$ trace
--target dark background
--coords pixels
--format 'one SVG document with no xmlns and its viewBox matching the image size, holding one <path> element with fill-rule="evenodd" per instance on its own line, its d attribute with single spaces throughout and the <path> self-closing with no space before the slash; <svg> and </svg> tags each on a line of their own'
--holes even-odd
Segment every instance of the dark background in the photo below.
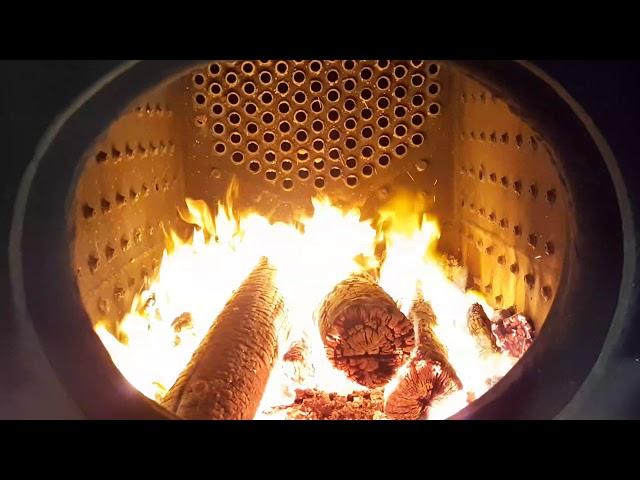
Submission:
<svg viewBox="0 0 640 480">
<path fill-rule="evenodd" d="M 121 62 L 114 60 L 86 61 L 36 61 L 0 61 L 0 249 L 0 418 L 67 418 L 77 416 L 77 412 L 64 401 L 56 399 L 54 383 L 50 383 L 50 372 L 34 366 L 37 361 L 37 344 L 16 348 L 17 331 L 13 316 L 8 274 L 8 239 L 14 199 L 24 170 L 32 157 L 39 140 L 50 123 L 75 98 L 96 80 Z M 640 206 L 640 174 L 636 173 L 640 166 L 640 61 L 602 60 L 541 60 L 533 62 L 561 83 L 584 108 L 604 135 L 617 158 L 635 206 Z M 611 373 L 596 395 L 575 412 L 578 416 L 605 418 L 640 418 L 640 317 L 630 325 L 618 348 L 619 365 L 610 366 Z M 640 224 L 640 216 L 635 212 L 636 225 Z"/>
</svg>

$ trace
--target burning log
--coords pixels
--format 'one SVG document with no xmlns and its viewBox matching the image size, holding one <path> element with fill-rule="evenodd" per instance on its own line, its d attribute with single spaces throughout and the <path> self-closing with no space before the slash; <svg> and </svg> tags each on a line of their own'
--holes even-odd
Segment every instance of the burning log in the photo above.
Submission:
<svg viewBox="0 0 640 480">
<path fill-rule="evenodd" d="M 535 332 L 531 324 L 524 315 L 518 314 L 514 306 L 510 308 L 498 311 L 492 320 L 492 331 L 495 336 L 497 346 L 503 351 L 507 351 L 511 355 L 517 358 L 521 358 L 533 342 Z"/>
<path fill-rule="evenodd" d="M 271 371 L 277 358 L 279 338 L 284 326 L 284 307 L 283 300 L 273 283 L 275 269 L 263 258 L 224 307 L 186 367 L 162 401 L 163 405 L 185 419 L 252 419 L 257 410 Z"/>
<path fill-rule="evenodd" d="M 483 308 L 479 303 L 474 303 L 470 308 L 467 315 L 467 322 L 468 330 L 474 338 L 482 353 L 496 352 L 500 351 L 492 332 L 492 325 Z"/>
<path fill-rule="evenodd" d="M 414 337 L 412 324 L 398 308 L 393 299 L 376 284 L 367 274 L 354 275 L 339 283 L 324 301 L 319 310 L 319 329 L 328 357 L 334 366 L 346 373 L 349 378 L 362 385 L 371 388 L 383 385 L 391 379 L 398 368 L 408 359 L 414 344 Z"/>
<path fill-rule="evenodd" d="M 428 410 L 435 399 L 462 388 L 462 384 L 447 358 L 446 348 L 440 343 L 432 329 L 436 322 L 436 318 L 428 302 L 419 297 L 413 304 L 408 317 L 415 325 L 416 349 L 408 363 L 400 372 L 395 382 L 388 387 L 391 392 L 385 400 L 385 413 L 389 418 L 403 420 L 412 420 L 426 418 L 428 414 Z"/>
</svg>

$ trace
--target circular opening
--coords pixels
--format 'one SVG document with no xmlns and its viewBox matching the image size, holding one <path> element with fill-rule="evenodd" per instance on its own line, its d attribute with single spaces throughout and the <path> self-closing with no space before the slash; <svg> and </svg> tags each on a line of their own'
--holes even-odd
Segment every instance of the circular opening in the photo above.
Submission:
<svg viewBox="0 0 640 480">
<path fill-rule="evenodd" d="M 355 157 L 348 157 L 345 163 L 348 168 L 352 169 L 356 168 L 357 164 L 357 161 Z"/>
<path fill-rule="evenodd" d="M 321 132 L 323 130 L 324 126 L 323 122 L 320 120 L 318 119 L 313 121 L 312 126 L 313 131 L 317 133 Z"/>
<path fill-rule="evenodd" d="M 424 138 L 422 134 L 420 133 L 415 133 L 411 138 L 411 142 L 414 146 L 418 146 L 422 144 L 424 140 Z"/>
<path fill-rule="evenodd" d="M 390 159 L 389 155 L 385 154 L 384 154 L 380 156 L 378 160 L 378 164 L 383 167 L 387 167 L 390 163 Z"/>
<path fill-rule="evenodd" d="M 253 115 L 257 112 L 257 108 L 255 104 L 251 102 L 247 102 L 244 107 L 245 111 L 248 115 Z"/>
<path fill-rule="evenodd" d="M 339 76 L 338 72 L 335 70 L 331 70 L 327 72 L 327 79 L 330 83 L 334 83 L 338 80 Z"/>
<path fill-rule="evenodd" d="M 221 85 L 215 82 L 210 85 L 209 90 L 212 95 L 218 95 L 221 93 L 222 89 Z"/>
<path fill-rule="evenodd" d="M 380 97 L 377 102 L 377 105 L 379 109 L 385 109 L 389 107 L 390 103 L 387 97 Z"/>
<path fill-rule="evenodd" d="M 323 169 L 325 165 L 324 160 L 321 158 L 316 158 L 313 163 L 314 168 L 319 171 L 323 170 Z"/>
<path fill-rule="evenodd" d="M 230 123 L 236 125 L 240 123 L 241 118 L 239 114 L 235 112 L 231 112 L 228 118 L 228 119 Z"/>
<path fill-rule="evenodd" d="M 277 173 L 275 170 L 271 169 L 270 169 L 265 172 L 265 178 L 269 181 L 275 181 L 277 177 Z"/>
<path fill-rule="evenodd" d="M 401 118 L 404 117 L 407 112 L 405 107 L 401 105 L 399 105 L 394 108 L 394 114 L 397 118 Z"/>
<path fill-rule="evenodd" d="M 434 76 L 438 74 L 440 69 L 439 65 L 435 63 L 433 63 L 428 66 L 427 70 L 429 74 L 430 75 Z"/>
<path fill-rule="evenodd" d="M 373 155 L 373 151 L 372 147 L 368 146 L 364 146 L 366 147 L 363 147 L 361 153 L 364 158 L 369 158 Z"/>
<path fill-rule="evenodd" d="M 280 147 L 281 151 L 285 152 L 289 152 L 290 151 L 292 147 L 290 142 L 285 140 L 281 142 Z"/>
<path fill-rule="evenodd" d="M 349 111 L 353 111 L 354 110 L 356 106 L 356 101 L 350 98 L 344 102 L 344 106 L 345 110 Z"/>
<path fill-rule="evenodd" d="M 251 82 L 248 82 L 243 85 L 243 89 L 245 93 L 250 95 L 254 93 L 256 90 L 256 89 L 255 85 Z"/>
<path fill-rule="evenodd" d="M 328 97 L 329 101 L 334 102 L 338 101 L 340 97 L 339 91 L 336 89 L 331 89 L 327 94 L 327 99 Z"/>
<path fill-rule="evenodd" d="M 265 132 L 263 135 L 263 141 L 266 143 L 272 143 L 275 139 L 275 135 L 271 132 Z"/>
<path fill-rule="evenodd" d="M 261 166 L 259 162 L 254 160 L 250 162 L 249 161 L 248 168 L 254 174 L 259 172 L 261 168 Z"/>
<path fill-rule="evenodd" d="M 219 135 L 223 133 L 225 129 L 224 124 L 220 123 L 216 123 L 215 125 L 214 123 L 213 129 L 214 133 L 218 134 Z"/>
<path fill-rule="evenodd" d="M 230 141 L 235 144 L 239 144 L 240 143 L 242 139 L 240 134 L 236 132 L 235 132 L 230 135 Z"/>
<path fill-rule="evenodd" d="M 407 128 L 402 124 L 400 124 L 396 126 L 394 130 L 394 135 L 399 138 L 403 137 L 407 132 Z"/>
<path fill-rule="evenodd" d="M 205 79 L 203 75 L 201 74 L 195 74 L 193 77 L 193 81 L 196 86 L 200 86 L 204 85 L 205 81 Z"/>
<path fill-rule="evenodd" d="M 431 103 L 428 107 L 428 111 L 429 115 L 434 116 L 435 116 L 439 115 L 440 111 L 440 105 L 437 103 Z"/>
<path fill-rule="evenodd" d="M 220 68 L 219 64 L 215 63 L 213 63 L 209 65 L 209 73 L 212 75 L 217 75 L 219 72 L 220 74 Z"/>
<path fill-rule="evenodd" d="M 377 120 L 377 125 L 382 129 L 383 129 L 389 126 L 389 119 L 387 116 L 381 115 Z"/>
<path fill-rule="evenodd" d="M 353 70 L 355 67 L 355 62 L 352 60 L 347 60 L 343 61 L 343 68 L 346 70 Z"/>
<path fill-rule="evenodd" d="M 311 82 L 310 86 L 310 90 L 315 93 L 318 93 L 322 91 L 322 84 L 320 81 L 316 80 L 315 80 Z"/>
<path fill-rule="evenodd" d="M 360 78 L 364 80 L 367 80 L 371 79 L 373 75 L 373 71 L 368 67 L 364 67 L 360 72 Z"/>
<path fill-rule="evenodd" d="M 263 85 L 267 85 L 271 83 L 272 79 L 271 73 L 270 72 L 265 70 L 260 73 L 259 77 L 260 81 Z"/>
<path fill-rule="evenodd" d="M 350 117 L 347 119 L 346 118 L 344 125 L 347 130 L 354 130 L 357 124 L 356 118 Z"/>
<path fill-rule="evenodd" d="M 255 134 L 258 130 L 258 126 L 256 123 L 252 122 L 251 122 L 247 124 L 246 129 L 247 133 L 250 134 Z"/>
<path fill-rule="evenodd" d="M 294 100 L 299 104 L 303 104 L 306 100 L 306 96 L 304 92 L 302 91 L 298 91 L 294 96 Z"/>
<path fill-rule="evenodd" d="M 267 151 L 265 154 L 265 161 L 267 161 L 269 163 L 274 163 L 276 160 L 276 156 L 274 152 L 272 151 Z"/>
<path fill-rule="evenodd" d="M 288 159 L 284 159 L 281 163 L 281 167 L 283 171 L 290 171 L 293 167 L 293 165 L 292 161 Z"/>
<path fill-rule="evenodd" d="M 406 146 L 402 144 L 400 144 L 395 147 L 395 154 L 399 157 L 401 157 L 405 155 L 407 151 Z"/>
<path fill-rule="evenodd" d="M 357 143 L 357 141 L 352 137 L 348 137 L 345 141 L 345 145 L 347 148 L 348 149 L 353 149 L 356 147 Z"/>
<path fill-rule="evenodd" d="M 252 153 L 256 153 L 257 152 L 259 148 L 258 143 L 254 142 L 249 142 L 247 145 L 247 150 Z"/>
<path fill-rule="evenodd" d="M 205 95 L 201 93 L 197 93 L 194 98 L 195 98 L 195 100 L 196 104 L 200 105 L 204 105 L 206 102 L 206 97 Z"/>
<path fill-rule="evenodd" d="M 367 101 L 371 99 L 373 95 L 372 91 L 370 89 L 366 88 L 365 88 L 361 90 L 360 97 L 365 101 Z"/>
<path fill-rule="evenodd" d="M 371 138 L 373 135 L 373 131 L 372 127 L 368 126 L 366 126 L 362 129 L 361 134 L 362 136 L 367 139 Z"/>
<path fill-rule="evenodd" d="M 238 104 L 240 99 L 238 95 L 234 92 L 230 92 L 227 96 L 227 102 L 231 104 L 232 105 L 236 105 Z"/>
<path fill-rule="evenodd" d="M 306 168 L 303 167 L 298 170 L 298 176 L 301 180 L 305 180 L 309 178 L 310 174 L 309 170 Z"/>
<path fill-rule="evenodd" d="M 316 177 L 314 181 L 314 186 L 318 189 L 323 189 L 325 186 L 325 181 L 323 177 Z"/>
<path fill-rule="evenodd" d="M 340 132 L 336 129 L 331 129 L 329 133 L 329 138 L 333 141 L 338 141 L 340 138 Z"/>
<path fill-rule="evenodd" d="M 332 166 L 329 172 L 331 177 L 335 179 L 341 176 L 341 170 L 339 167 L 335 166 Z"/>
<path fill-rule="evenodd" d="M 353 187 L 357 186 L 358 181 L 358 177 L 355 175 L 351 174 L 346 177 L 345 181 L 348 186 L 353 188 Z"/>
<path fill-rule="evenodd" d="M 399 80 L 405 77 L 407 70 L 403 65 L 397 65 L 394 69 L 393 74 L 394 72 L 394 77 Z"/>
<path fill-rule="evenodd" d="M 304 72 L 300 70 L 296 70 L 293 75 L 293 82 L 299 85 L 301 84 L 305 81 L 306 77 Z"/>
<path fill-rule="evenodd" d="M 373 116 L 373 112 L 371 109 L 367 108 L 366 108 L 361 111 L 361 116 L 364 120 L 368 120 L 372 118 Z"/>
<path fill-rule="evenodd" d="M 340 119 L 340 115 L 337 109 L 333 109 L 329 111 L 327 117 L 331 122 L 336 122 Z"/>
<path fill-rule="evenodd" d="M 237 78 L 238 79 L 236 74 L 232 72 L 228 72 L 225 78 L 225 79 L 228 85 L 233 86 L 237 82 Z"/>
<path fill-rule="evenodd" d="M 367 164 L 363 166 L 362 170 L 362 174 L 366 177 L 368 177 L 372 175 L 374 171 L 374 169 L 372 165 L 371 164 Z"/>
<path fill-rule="evenodd" d="M 440 90 L 440 87 L 438 83 L 432 82 L 434 83 L 430 83 L 427 90 L 430 95 L 434 96 L 438 94 Z"/>
<path fill-rule="evenodd" d="M 354 90 L 356 85 L 354 80 L 350 78 L 349 78 L 345 80 L 343 84 L 343 87 L 345 91 L 352 91 Z"/>
<path fill-rule="evenodd" d="M 293 185 L 293 180 L 288 178 L 285 178 L 282 183 L 282 186 L 284 190 L 288 191 L 292 189 L 294 184 Z"/>
<path fill-rule="evenodd" d="M 286 74 L 288 70 L 288 66 L 286 62 L 282 61 L 280 61 L 276 63 L 276 71 L 281 75 L 282 75 Z"/>
<path fill-rule="evenodd" d="M 390 82 L 388 78 L 389 77 L 383 76 L 379 78 L 377 82 L 377 87 L 382 90 L 386 90 L 390 86 Z"/>
<path fill-rule="evenodd" d="M 424 117 L 425 116 L 420 113 L 416 113 L 412 115 L 411 119 L 411 123 L 415 126 L 417 127 L 422 125 L 424 121 Z"/>
<path fill-rule="evenodd" d="M 312 146 L 315 151 L 319 152 L 323 151 L 324 147 L 324 143 L 323 140 L 319 139 L 315 139 L 312 145 Z"/>
<path fill-rule="evenodd" d="M 233 153 L 231 157 L 233 162 L 239 164 L 243 162 L 244 158 L 243 152 L 237 151 Z"/>
<path fill-rule="evenodd" d="M 250 62 L 244 62 L 242 65 L 242 71 L 247 74 L 249 74 L 253 73 L 254 69 L 254 65 Z"/>
<path fill-rule="evenodd" d="M 376 67 L 380 69 L 381 70 L 385 69 L 389 66 L 390 62 L 391 61 L 385 60 L 378 60 L 376 63 Z"/>
<path fill-rule="evenodd" d="M 399 86 L 394 89 L 394 96 L 399 99 L 401 99 L 405 97 L 407 93 L 407 91 L 404 86 Z"/>
<path fill-rule="evenodd" d="M 333 148 L 329 151 L 329 155 L 330 159 L 334 160 L 338 160 L 340 158 L 341 152 L 339 148 Z"/>
<path fill-rule="evenodd" d="M 318 113 L 322 111 L 323 107 L 323 105 L 321 101 L 317 99 L 311 103 L 311 108 L 313 112 Z"/>
<path fill-rule="evenodd" d="M 271 93 L 267 92 L 263 92 L 260 97 L 261 100 L 263 104 L 267 105 L 271 103 L 273 101 L 273 97 Z"/>
<path fill-rule="evenodd" d="M 278 111 L 283 114 L 285 114 L 289 112 L 290 108 L 289 103 L 285 101 L 283 101 L 279 103 L 278 107 Z"/>
<path fill-rule="evenodd" d="M 415 105 L 413 106 L 418 107 L 424 104 L 424 98 L 422 95 L 418 94 L 416 95 L 414 95 L 412 99 L 412 105 Z"/>
<path fill-rule="evenodd" d="M 287 82 L 283 81 L 281 81 L 277 86 L 277 90 L 281 95 L 285 95 L 288 91 L 289 90 L 289 86 Z"/>
<path fill-rule="evenodd" d="M 309 159 L 309 153 L 308 151 L 304 149 L 300 149 L 296 154 L 297 160 L 303 162 Z"/>
<path fill-rule="evenodd" d="M 291 125 L 286 121 L 282 121 L 279 125 L 279 129 L 282 133 L 286 133 L 290 131 L 291 127 Z"/>
<path fill-rule="evenodd" d="M 271 124 L 274 120 L 274 115 L 269 112 L 264 112 L 262 116 L 262 121 L 266 124 Z"/>
<path fill-rule="evenodd" d="M 310 70 L 315 73 L 319 72 L 321 70 L 322 66 L 321 62 L 315 60 L 311 62 L 310 61 L 309 68 Z"/>
<path fill-rule="evenodd" d="M 307 132 L 305 130 L 301 129 L 296 132 L 296 138 L 298 141 L 299 142 L 304 142 L 307 140 L 308 136 Z"/>
</svg>

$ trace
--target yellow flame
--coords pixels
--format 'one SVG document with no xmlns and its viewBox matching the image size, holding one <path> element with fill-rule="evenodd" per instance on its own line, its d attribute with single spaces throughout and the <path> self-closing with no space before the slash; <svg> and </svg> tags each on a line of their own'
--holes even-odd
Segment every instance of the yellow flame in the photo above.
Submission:
<svg viewBox="0 0 640 480">
<path fill-rule="evenodd" d="M 418 289 L 431 304 L 438 318 L 437 333 L 448 349 L 451 362 L 465 385 L 464 392 L 471 391 L 476 397 L 487 391 L 486 378 L 504 375 L 513 362 L 508 356 L 482 357 L 465 327 L 466 311 L 473 302 L 480 301 L 489 315 L 493 313 L 479 293 L 463 291 L 446 276 L 436 249 L 440 233 L 437 221 L 426 214 L 426 201 L 422 196 L 403 191 L 392 197 L 380 210 L 375 219 L 362 219 L 359 209 L 340 209 L 325 197 L 313 198 L 313 215 L 298 218 L 292 223 L 272 222 L 254 212 L 238 212 L 233 207 L 239 192 L 237 182 L 233 179 L 224 201 L 218 204 L 215 217 L 203 200 L 186 199 L 186 210 L 180 210 L 181 218 L 194 226 L 192 237 L 184 241 L 173 231 L 165 232 L 166 247 L 158 273 L 134 300 L 130 310 L 120 322 L 115 337 L 101 321 L 95 329 L 115 363 L 130 383 L 147 397 L 159 400 L 173 384 L 219 313 L 235 290 L 264 255 L 276 269 L 276 283 L 284 298 L 291 330 L 282 351 L 284 355 L 290 343 L 303 339 L 308 347 L 305 375 L 293 374 L 291 363 L 280 361 L 272 373 L 257 418 L 271 418 L 266 412 L 273 406 L 291 403 L 295 388 L 312 388 L 344 394 L 363 389 L 329 364 L 315 321 L 315 310 L 335 285 L 352 273 L 374 269 L 379 271 L 379 282 L 406 314 Z M 447 397 L 432 408 L 432 417 L 444 418 L 466 405 L 466 392 Z M 173 321 L 187 311 L 191 320 L 176 328 Z"/>
</svg>

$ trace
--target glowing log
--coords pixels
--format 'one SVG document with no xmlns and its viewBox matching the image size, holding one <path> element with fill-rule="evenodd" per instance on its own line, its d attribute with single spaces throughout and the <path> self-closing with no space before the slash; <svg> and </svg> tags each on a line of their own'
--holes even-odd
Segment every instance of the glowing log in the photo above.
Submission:
<svg viewBox="0 0 640 480">
<path fill-rule="evenodd" d="M 334 366 L 346 373 L 349 378 L 362 385 L 373 388 L 386 384 L 393 376 L 397 370 L 408 358 L 414 346 L 414 336 L 412 324 L 398 308 L 393 299 L 380 288 L 367 274 L 354 275 L 339 283 L 325 299 L 319 310 L 318 323 L 321 336 L 328 357 Z"/>
<path fill-rule="evenodd" d="M 419 297 L 413 304 L 409 314 L 409 318 L 415 326 L 416 348 L 407 365 L 403 367 L 396 378 L 386 389 L 384 412 L 389 418 L 403 420 L 412 420 L 426 418 L 428 414 L 428 409 L 435 399 L 462 388 L 462 384 L 453 368 L 448 361 L 446 349 L 439 341 L 432 328 L 436 323 L 436 318 L 428 302 Z"/>
<path fill-rule="evenodd" d="M 485 354 L 491 352 L 500 352 L 500 350 L 496 343 L 496 340 L 492 332 L 492 324 L 484 311 L 483 307 L 479 303 L 474 303 L 469 309 L 467 315 L 467 326 L 469 331 L 474 338 L 482 353 Z"/>
<path fill-rule="evenodd" d="M 215 321 L 188 364 L 162 401 L 163 405 L 184 419 L 252 419 L 256 413 L 271 371 L 277 358 L 280 336 L 286 332 L 283 299 L 274 285 L 275 269 L 264 258 L 233 295 Z"/>
</svg>

